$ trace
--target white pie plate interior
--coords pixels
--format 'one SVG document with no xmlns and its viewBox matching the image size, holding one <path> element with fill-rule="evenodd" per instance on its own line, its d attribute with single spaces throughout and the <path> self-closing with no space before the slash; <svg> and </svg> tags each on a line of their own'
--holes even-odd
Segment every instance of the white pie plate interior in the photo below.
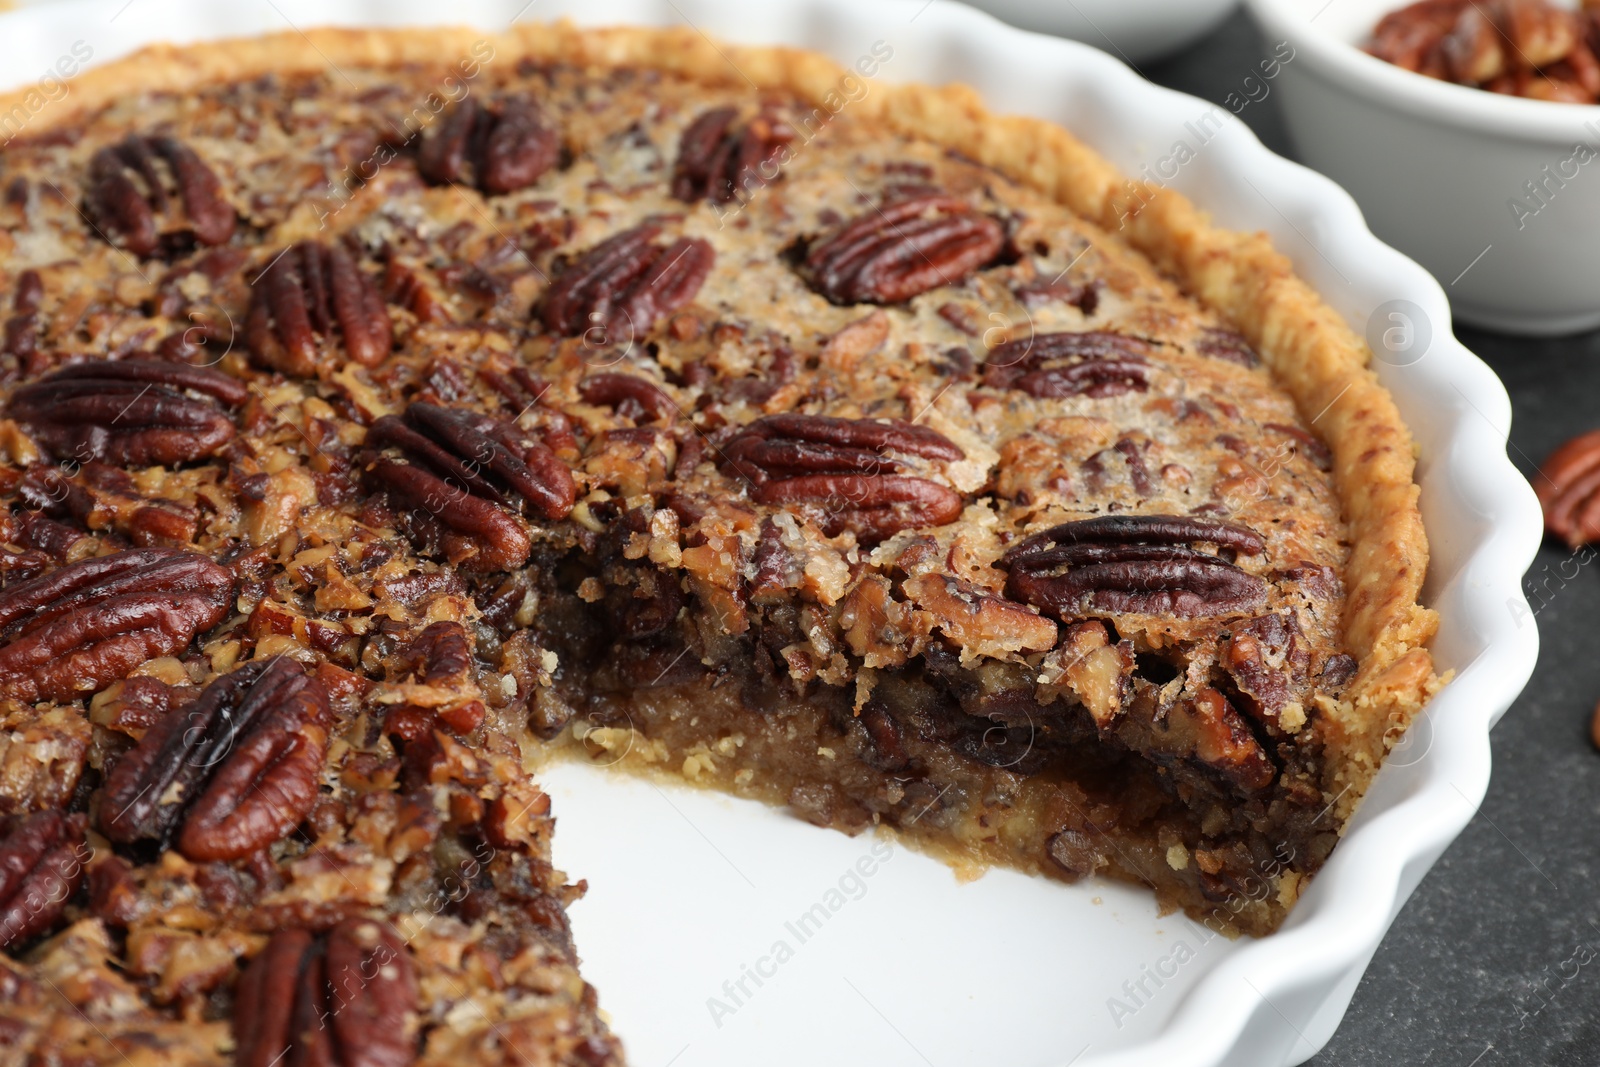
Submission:
<svg viewBox="0 0 1600 1067">
<path fill-rule="evenodd" d="M 1453 338 L 1445 295 L 1427 272 L 1370 235 L 1353 200 L 1328 180 L 1266 151 L 1241 123 L 1208 103 L 1153 86 L 1091 47 L 1021 32 L 947 0 L 768 0 L 457 0 L 453 3 L 271 0 L 212 6 L 195 0 L 75 0 L 0 16 L 0 86 L 32 83 L 77 43 L 99 63 L 156 40 L 187 41 L 325 25 L 473 24 L 494 31 L 517 19 L 572 18 L 584 24 L 689 24 L 721 39 L 812 47 L 850 64 L 881 40 L 894 50 L 877 78 L 973 84 L 995 109 L 1036 115 L 1065 124 L 1129 173 L 1174 157 L 1178 141 L 1192 151 L 1170 180 L 1230 228 L 1264 231 L 1356 329 L 1410 324 L 1410 346 L 1384 348 L 1380 371 L 1419 442 L 1423 509 L 1434 552 L 1427 597 L 1443 617 L 1435 649 L 1440 666 L 1457 671 L 1385 768 L 1349 834 L 1278 935 L 1232 943 L 1179 916 L 1159 917 L 1147 892 L 1101 881 L 1068 886 L 999 871 L 965 884 L 938 862 L 870 836 L 849 839 L 752 804 L 569 765 L 543 776 L 557 803 L 557 860 L 592 887 L 572 915 L 586 970 L 637 1067 L 840 1063 L 945 1067 L 1134 1065 L 1268 1067 L 1305 1060 L 1328 1040 L 1381 937 L 1417 882 L 1474 814 L 1490 777 L 1489 729 L 1529 678 L 1538 639 L 1518 582 L 1541 538 L 1537 504 L 1506 456 L 1509 398 L 1491 371 Z"/>
</svg>

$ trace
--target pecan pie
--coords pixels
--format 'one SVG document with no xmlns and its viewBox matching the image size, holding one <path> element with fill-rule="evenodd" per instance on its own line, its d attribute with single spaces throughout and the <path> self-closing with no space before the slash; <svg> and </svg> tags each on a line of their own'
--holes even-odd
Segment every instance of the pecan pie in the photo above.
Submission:
<svg viewBox="0 0 1600 1067">
<path fill-rule="evenodd" d="M 1176 193 L 1128 184 L 1061 129 L 985 113 L 965 90 L 885 85 L 843 96 L 843 72 L 816 55 L 712 45 L 696 33 L 527 26 L 503 34 L 332 31 L 152 52 L 80 78 L 70 99 L 0 153 L 0 494 L 0 1050 L 26 1064 L 606 1064 L 622 1055 L 577 967 L 566 909 L 584 890 L 551 865 L 551 805 L 530 776 L 546 758 L 596 759 L 759 798 L 846 833 L 877 827 L 964 865 L 1004 864 L 1069 882 L 1096 873 L 1149 884 L 1162 902 L 1232 933 L 1270 933 L 1329 853 L 1381 760 L 1434 687 L 1411 441 L 1356 338 L 1260 238 L 1216 230 Z"/>
</svg>

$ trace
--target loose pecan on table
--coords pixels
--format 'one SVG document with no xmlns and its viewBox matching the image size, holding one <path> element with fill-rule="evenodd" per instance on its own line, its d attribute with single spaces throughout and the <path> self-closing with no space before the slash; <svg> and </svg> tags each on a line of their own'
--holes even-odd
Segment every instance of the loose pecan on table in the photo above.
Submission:
<svg viewBox="0 0 1600 1067">
<path fill-rule="evenodd" d="M 220 182 L 212 170 L 190 147 L 171 137 L 129 134 L 122 142 L 96 150 L 90 161 L 86 212 L 107 239 L 144 258 L 155 254 L 165 244 L 180 246 L 189 237 L 205 245 L 223 245 L 232 237 L 237 222 L 234 209 L 223 196 Z M 172 203 L 171 190 L 176 190 L 181 212 Z"/>
<path fill-rule="evenodd" d="M 1600 63 L 1595 48 L 1600 39 L 1600 23 L 1593 8 L 1579 13 L 1542 0 L 1423 0 L 1386 15 L 1377 25 L 1366 49 L 1376 56 L 1410 71 L 1491 91 L 1561 102 L 1594 103 L 1600 96 Z"/>
<path fill-rule="evenodd" d="M 208 457 L 235 436 L 234 423 L 212 400 L 233 408 L 243 403 L 249 394 L 241 382 L 216 370 L 149 358 L 134 358 L 115 361 L 101 360 L 72 364 L 15 391 L 6 411 L 57 459 L 82 463 L 97 460 L 123 466 L 172 465 Z"/>
<path fill-rule="evenodd" d="M 562 519 L 572 510 L 577 488 L 569 469 L 550 449 L 523 433 L 514 423 L 468 411 L 424 403 L 413 403 L 402 417 L 383 416 L 369 429 L 366 444 L 372 450 L 397 449 L 403 460 L 379 454 L 367 469 L 367 477 L 399 504 L 422 510 L 456 534 L 471 541 L 476 553 L 470 566 L 488 570 L 508 569 L 526 561 L 532 542 L 513 514 L 527 512 L 545 519 Z"/>
<path fill-rule="evenodd" d="M 1259 555 L 1266 547 L 1261 536 L 1248 528 L 1211 520 L 1175 515 L 1104 516 L 1062 524 L 1029 538 L 1008 550 L 997 565 L 1008 571 L 1007 595 L 1032 605 L 1064 621 L 1094 612 L 1161 614 L 1189 617 L 1220 615 L 1251 610 L 1266 603 L 1266 582 L 1231 563 L 1233 554 Z M 1215 556 L 1190 547 L 1195 543 L 1213 543 L 1220 551 Z"/>
<path fill-rule="evenodd" d="M 835 304 L 898 303 L 938 287 L 957 284 L 996 258 L 1006 237 L 999 221 L 979 211 L 961 197 L 928 191 L 893 199 L 856 217 L 832 235 L 810 246 L 803 261 L 803 273 L 814 290 Z"/>
<path fill-rule="evenodd" d="M 408 949 L 390 923 L 377 919 L 347 918 L 320 938 L 301 928 L 281 929 L 243 970 L 235 990 L 233 1027 L 238 1067 L 405 1067 L 415 1060 L 418 1032 L 417 985 Z"/>
<path fill-rule="evenodd" d="M 186 857 L 200 862 L 242 858 L 282 838 L 303 820 L 317 799 L 331 713 L 326 688 L 298 663 L 284 656 L 248 664 L 210 683 L 189 707 L 172 711 L 153 724 L 136 747 L 116 762 L 105 783 L 99 813 L 100 826 L 109 839 L 122 845 L 152 839 L 165 847 L 176 836 L 177 847 Z"/>
<path fill-rule="evenodd" d="M 234 580 L 229 570 L 196 553 L 162 548 L 143 548 L 87 559 L 13 585 L 0 592 L 0 697 L 27 702 L 44 699 L 64 702 L 99 691 L 149 659 L 181 653 L 197 635 L 220 623 L 233 600 Z"/>
<path fill-rule="evenodd" d="M 752 498 L 762 504 L 797 507 L 804 512 L 815 512 L 818 523 L 830 537 L 850 530 L 864 543 L 877 543 L 904 529 L 948 524 L 961 514 L 964 499 L 955 490 L 924 478 L 899 474 L 898 454 L 946 462 L 962 460 L 966 453 L 935 430 L 895 420 L 849 419 L 790 413 L 763 417 L 747 425 L 726 441 L 721 452 L 725 468 L 749 480 Z"/>
<path fill-rule="evenodd" d="M 271 262 L 254 281 L 243 333 L 248 348 L 262 364 L 288 374 L 312 378 L 333 350 L 335 333 L 342 339 L 343 354 L 369 368 L 383 361 L 391 351 L 392 333 L 388 310 L 377 287 L 343 245 L 304 241 L 290 247 Z"/>
<path fill-rule="evenodd" d="M 455 106 L 424 139 L 418 154 L 418 170 L 432 184 L 471 184 L 490 195 L 508 193 L 530 186 L 560 160 L 560 134 L 546 123 L 542 109 L 530 94 L 515 94 L 485 106 L 472 96 Z"/>
<path fill-rule="evenodd" d="M 555 280 L 545 296 L 541 313 L 543 323 L 551 332 L 565 336 L 583 336 L 596 346 L 628 342 L 649 332 L 659 320 L 691 302 L 711 271 L 716 256 L 710 243 L 700 238 L 681 237 L 666 246 L 655 242 L 662 232 L 659 224 L 647 223 L 611 237 L 578 256 Z"/>
<path fill-rule="evenodd" d="M 82 883 L 88 851 L 85 841 L 85 817 L 52 811 L 37 812 L 0 819 L 0 948 L 8 948 L 46 932 L 61 918 L 67 903 Z"/>
<path fill-rule="evenodd" d="M 719 204 L 732 202 L 748 189 L 774 180 L 796 134 L 793 128 L 779 117 L 764 112 L 741 124 L 737 121 L 740 113 L 734 108 L 717 108 L 702 113 L 682 133 L 672 184 L 673 197 L 691 203 L 706 199 Z"/>
<path fill-rule="evenodd" d="M 984 366 L 983 385 L 1004 389 L 1015 388 L 1039 398 L 1055 399 L 1082 395 L 1097 399 L 1148 389 L 1150 344 L 1140 339 L 1108 331 L 1089 331 L 1039 334 L 1002 341 L 991 350 Z"/>
<path fill-rule="evenodd" d="M 1600 539 L 1600 429 L 1570 439 L 1557 448 L 1544 462 L 1533 485 L 1543 508 L 1547 531 L 1573 548 Z"/>
</svg>

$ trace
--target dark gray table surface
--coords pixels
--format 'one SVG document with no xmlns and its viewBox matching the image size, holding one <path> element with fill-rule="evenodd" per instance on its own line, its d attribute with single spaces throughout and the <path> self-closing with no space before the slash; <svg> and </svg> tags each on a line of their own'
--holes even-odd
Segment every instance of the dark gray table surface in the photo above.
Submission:
<svg viewBox="0 0 1600 1067">
<path fill-rule="evenodd" d="M 1395 1064 L 1488 1067 L 1498 1064 L 1600 1065 L 1600 757 L 1589 741 L 1589 722 L 1600 688 L 1600 567 L 1579 566 L 1572 555 L 1547 542 L 1524 583 L 1536 605 L 1542 648 L 1539 665 L 1526 691 L 1493 732 L 1494 775 L 1483 808 L 1422 883 L 1379 948 L 1342 1025 L 1324 1052 L 1310 1062 L 1318 1067 Z M 1521 339 L 1458 326 L 1457 336 L 1501 375 L 1513 403 L 1510 456 L 1531 477 L 1539 461 L 1568 436 L 1600 426 L 1600 332 L 1552 340 Z M 1268 49 L 1241 12 L 1191 50 L 1140 72 L 1156 82 L 1220 103 Z M 1241 114 L 1269 148 L 1294 158 L 1275 96 L 1270 96 Z"/>
</svg>

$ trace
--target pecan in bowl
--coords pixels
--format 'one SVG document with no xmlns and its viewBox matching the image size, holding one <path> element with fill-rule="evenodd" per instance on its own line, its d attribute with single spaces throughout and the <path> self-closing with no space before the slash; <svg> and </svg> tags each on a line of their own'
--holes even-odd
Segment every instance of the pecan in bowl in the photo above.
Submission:
<svg viewBox="0 0 1600 1067">
<path fill-rule="evenodd" d="M 1381 18 L 1366 49 L 1372 54 L 1404 69 L 1493 92 L 1558 102 L 1593 103 L 1600 99 L 1600 6 L 1586 0 L 1581 13 L 1558 6 L 1546 0 L 1421 0 Z"/>
</svg>

